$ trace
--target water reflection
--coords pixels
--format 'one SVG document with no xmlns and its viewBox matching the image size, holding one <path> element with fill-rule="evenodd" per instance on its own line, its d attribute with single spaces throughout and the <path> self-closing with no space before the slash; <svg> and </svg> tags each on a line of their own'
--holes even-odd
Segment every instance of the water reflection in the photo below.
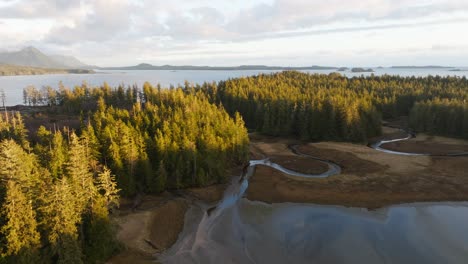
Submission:
<svg viewBox="0 0 468 264">
<path fill-rule="evenodd" d="M 368 211 L 364 209 L 289 203 L 271 205 L 259 202 L 253 202 L 243 199 L 234 206 L 226 209 L 212 224 L 202 243 L 187 245 L 184 251 L 180 251 L 180 241 L 161 259 L 168 263 L 333 263 L 466 263 L 468 256 L 468 203 L 448 203 L 400 205 L 374 211 Z M 191 212 L 187 218 L 193 217 L 197 213 Z"/>
</svg>

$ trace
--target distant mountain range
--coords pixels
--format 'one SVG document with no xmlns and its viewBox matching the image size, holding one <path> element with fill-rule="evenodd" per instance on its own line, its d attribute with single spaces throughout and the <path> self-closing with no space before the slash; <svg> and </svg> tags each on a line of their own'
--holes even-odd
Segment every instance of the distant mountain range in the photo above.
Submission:
<svg viewBox="0 0 468 264">
<path fill-rule="evenodd" d="M 135 66 L 115 67 L 104 67 L 98 68 L 104 70 L 336 70 L 339 68 L 337 67 L 317 66 L 291 67 L 274 66 L 256 65 L 227 66 L 226 67 L 220 66 L 190 66 L 192 65 L 178 66 L 168 65 L 156 66 L 146 63 L 142 63 Z"/>
<path fill-rule="evenodd" d="M 43 53 L 39 50 L 33 47 L 27 47 L 21 50 L 13 52 L 6 52 L 0 53 L 0 64 L 16 65 L 21 66 L 37 67 L 53 69 L 87 69 L 94 67 L 83 63 L 74 57 L 70 56 L 54 55 L 47 55 Z"/>
<path fill-rule="evenodd" d="M 55 55 L 47 55 L 34 47 L 30 46 L 18 51 L 10 52 L 0 52 L 0 64 L 33 67 L 37 67 L 51 69 L 90 69 L 113 70 L 199 70 L 282 70 L 332 70 L 345 71 L 350 69 L 344 67 L 339 68 L 337 67 L 323 66 L 311 65 L 313 66 L 291 67 L 277 66 L 255 65 L 227 66 L 201 66 L 185 65 L 181 66 L 167 65 L 157 66 L 146 63 L 142 63 L 134 66 L 112 67 L 99 67 L 85 64 L 73 56 Z M 440 69 L 442 68 L 453 69 L 454 67 L 428 65 L 429 66 L 393 66 L 390 68 L 403 69 L 416 69 L 420 68 L 425 69 Z"/>
<path fill-rule="evenodd" d="M 107 70 L 327 70 L 346 71 L 351 69 L 345 67 L 317 66 L 317 65 L 297 67 L 274 66 L 258 65 L 225 66 L 197 66 L 187 65 L 181 66 L 167 65 L 157 66 L 150 64 L 146 63 L 142 63 L 135 66 L 111 67 L 98 67 L 98 69 Z M 427 65 L 429 66 L 392 66 L 389 68 L 400 69 L 452 69 L 455 67 Z M 373 68 L 352 68 L 351 71 L 354 72 L 374 72 Z M 376 67 L 380 69 L 384 67 L 382 67 Z"/>
</svg>

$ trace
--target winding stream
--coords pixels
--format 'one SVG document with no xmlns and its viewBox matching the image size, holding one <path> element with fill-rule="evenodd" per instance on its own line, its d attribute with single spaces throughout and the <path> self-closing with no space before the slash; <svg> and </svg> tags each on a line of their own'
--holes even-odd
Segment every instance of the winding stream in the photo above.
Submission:
<svg viewBox="0 0 468 264">
<path fill-rule="evenodd" d="M 370 145 L 370 147 L 376 150 L 387 153 L 392 154 L 410 156 L 446 156 L 451 157 L 464 156 L 468 156 L 468 152 L 451 153 L 439 155 L 436 155 L 428 153 L 418 153 L 404 152 L 389 150 L 381 147 L 383 144 L 402 141 L 408 140 L 414 137 L 414 136 L 408 133 L 406 137 L 389 140 L 382 140 L 374 144 Z M 403 131 L 405 130 L 400 130 Z"/>
<path fill-rule="evenodd" d="M 248 187 L 248 180 L 255 172 L 256 166 L 268 166 L 294 177 L 323 178 L 340 173 L 340 167 L 332 162 L 314 158 L 327 164 L 329 169 L 322 174 L 306 174 L 290 170 L 268 160 L 252 160 L 240 178 L 233 179 L 226 190 L 223 198 L 217 206 L 208 209 L 205 204 L 200 207 L 192 206 L 186 214 L 184 229 L 176 243 L 157 258 L 164 263 L 465 263 L 468 258 L 468 203 L 442 203 L 398 205 L 371 211 L 361 208 L 347 208 L 339 206 L 325 206 L 293 203 L 269 204 L 241 199 Z M 306 155 L 299 152 L 293 145 L 291 149 L 298 155 Z M 386 142 L 380 142 L 376 149 Z"/>
<path fill-rule="evenodd" d="M 412 156 L 427 156 L 431 154 L 426 153 L 416 153 L 404 152 L 389 150 L 381 147 L 383 144 L 395 142 L 408 140 L 414 137 L 410 134 L 403 138 L 394 139 L 390 140 L 382 140 L 370 146 L 376 150 L 391 154 L 401 155 Z"/>
</svg>

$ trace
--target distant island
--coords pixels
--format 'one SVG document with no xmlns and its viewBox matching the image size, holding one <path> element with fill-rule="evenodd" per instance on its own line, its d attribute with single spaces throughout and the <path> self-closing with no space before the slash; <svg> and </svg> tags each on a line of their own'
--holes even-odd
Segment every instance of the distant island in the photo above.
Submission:
<svg viewBox="0 0 468 264">
<path fill-rule="evenodd" d="M 61 69 L 45 68 L 25 66 L 12 65 L 8 65 L 0 64 L 0 76 L 4 76 L 25 75 L 34 75 L 57 74 L 90 74 L 95 72 L 93 70 L 81 69 Z"/>
<path fill-rule="evenodd" d="M 355 73 L 368 72 L 374 72 L 374 70 L 370 68 L 364 69 L 366 68 L 353 68 L 352 67 L 351 72 Z"/>
<path fill-rule="evenodd" d="M 157 66 L 146 63 L 142 63 L 135 66 L 113 67 L 101 67 L 98 69 L 105 70 L 336 70 L 339 68 L 337 67 L 319 66 L 315 65 L 311 66 L 295 67 L 271 66 L 261 65 L 252 65 L 230 66 L 199 66 L 187 65 L 179 66 L 167 65 Z"/>
<path fill-rule="evenodd" d="M 346 67 L 345 67 L 341 67 L 336 70 L 338 71 L 346 71 L 350 69 Z"/>
<path fill-rule="evenodd" d="M 391 66 L 391 68 L 402 69 L 443 69 L 447 68 L 448 69 L 453 68 L 455 67 L 446 66 L 432 65 L 428 65 L 426 66 Z"/>
</svg>

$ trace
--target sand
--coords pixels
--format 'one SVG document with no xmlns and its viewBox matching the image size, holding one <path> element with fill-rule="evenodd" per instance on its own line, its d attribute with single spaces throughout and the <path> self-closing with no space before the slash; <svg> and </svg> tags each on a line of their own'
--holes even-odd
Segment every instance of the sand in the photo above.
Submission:
<svg viewBox="0 0 468 264">
<path fill-rule="evenodd" d="M 180 196 L 166 192 L 159 195 L 148 195 L 144 197 L 142 202 L 136 209 L 132 209 L 133 200 L 121 198 L 121 208 L 112 216 L 118 227 L 117 239 L 123 244 L 124 250 L 109 260 L 108 263 L 118 264 L 129 263 L 138 264 L 155 263 L 155 254 L 163 252 L 172 246 L 177 240 L 184 227 L 184 217 L 191 204 L 197 200 L 207 204 L 215 204 L 221 199 L 226 186 L 225 184 L 219 184 L 206 187 L 195 188 L 191 188 L 181 191 Z"/>
<path fill-rule="evenodd" d="M 170 247 L 177 239 L 179 234 L 183 228 L 185 213 L 189 206 L 188 202 L 185 199 L 172 197 L 167 194 L 157 196 L 145 196 L 141 205 L 135 210 L 131 209 L 125 201 L 121 210 L 116 213 L 118 214 L 113 216 L 113 220 L 117 223 L 118 227 L 117 239 L 123 244 L 124 250 L 119 254 L 110 259 L 107 263 L 128 263 L 128 260 L 132 260 L 132 263 L 150 263 L 155 259 L 152 255 L 163 251 Z"/>
</svg>

